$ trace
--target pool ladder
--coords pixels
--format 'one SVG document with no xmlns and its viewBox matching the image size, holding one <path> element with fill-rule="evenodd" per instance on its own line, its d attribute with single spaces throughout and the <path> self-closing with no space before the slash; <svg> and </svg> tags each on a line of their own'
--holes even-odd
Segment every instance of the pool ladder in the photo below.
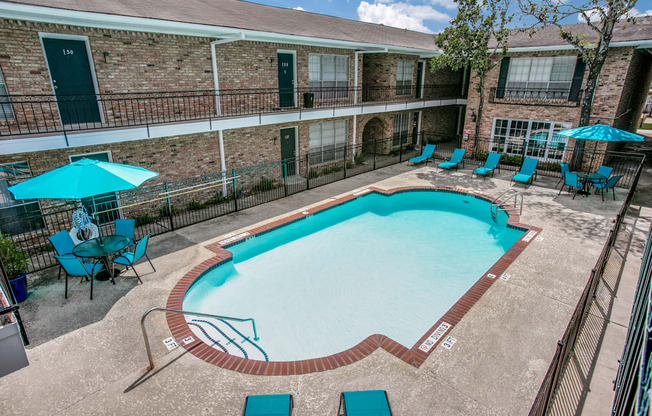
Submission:
<svg viewBox="0 0 652 416">
<path fill-rule="evenodd" d="M 513 196 L 514 200 L 514 207 L 519 206 L 519 215 L 522 215 L 523 203 L 523 196 L 522 191 L 512 189 L 508 189 L 497 197 L 491 202 L 490 209 L 491 216 L 494 222 L 497 222 L 497 213 L 500 211 L 505 211 L 509 209 L 502 207 L 503 202 L 496 202 L 506 194 L 509 195 L 505 197 L 505 200 L 510 200 Z M 520 196 L 520 205 L 517 203 Z"/>
<path fill-rule="evenodd" d="M 144 313 L 141 319 L 141 328 L 146 348 L 149 364 L 147 368 L 148 371 L 154 369 L 154 361 L 152 355 L 145 322 L 146 317 L 152 312 L 156 311 L 160 311 L 185 315 L 190 315 L 204 317 L 214 318 L 222 320 L 228 320 L 238 322 L 245 322 L 250 321 L 252 325 L 254 336 L 254 340 L 259 340 L 256 329 L 255 320 L 251 318 L 242 319 L 198 312 L 180 310 L 170 309 L 171 308 L 154 307 Z"/>
</svg>

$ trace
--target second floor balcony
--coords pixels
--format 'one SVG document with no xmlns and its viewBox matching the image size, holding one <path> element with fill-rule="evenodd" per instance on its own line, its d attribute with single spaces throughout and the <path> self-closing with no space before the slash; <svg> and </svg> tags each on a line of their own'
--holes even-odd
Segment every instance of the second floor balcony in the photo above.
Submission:
<svg viewBox="0 0 652 416">
<path fill-rule="evenodd" d="M 582 91 L 574 91 L 567 89 L 526 89 L 502 88 L 491 87 L 489 94 L 489 103 L 500 104 L 513 104 L 542 106 L 561 107 L 579 107 L 581 102 Z"/>
<path fill-rule="evenodd" d="M 178 123 L 290 112 L 300 112 L 358 106 L 376 106 L 386 104 L 464 98 L 459 84 L 442 84 L 418 86 L 384 86 L 340 87 L 273 89 L 249 89 L 123 93 L 91 95 L 0 95 L 0 137 L 17 137 L 30 135 L 158 125 L 169 123 Z"/>
</svg>

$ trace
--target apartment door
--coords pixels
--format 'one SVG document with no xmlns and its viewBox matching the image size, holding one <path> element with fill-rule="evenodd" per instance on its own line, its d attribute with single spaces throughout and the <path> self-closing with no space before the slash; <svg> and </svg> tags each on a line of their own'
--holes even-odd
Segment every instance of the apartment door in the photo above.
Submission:
<svg viewBox="0 0 652 416">
<path fill-rule="evenodd" d="M 416 144 L 418 141 L 419 132 L 420 124 L 420 119 L 421 113 L 422 112 L 418 111 L 414 113 L 412 125 L 412 144 Z"/>
<path fill-rule="evenodd" d="M 281 158 L 286 161 L 287 171 L 286 169 L 287 176 L 291 176 L 296 174 L 296 132 L 295 128 L 287 128 L 285 129 L 281 129 L 280 133 L 281 139 Z"/>
<path fill-rule="evenodd" d="M 95 123 L 101 121 L 96 95 L 94 80 L 85 41 L 43 37 L 42 41 L 61 119 L 64 124 L 76 124 Z"/>
<path fill-rule="evenodd" d="M 425 69 L 425 62 L 421 61 L 419 61 L 417 65 L 417 69 L 416 90 L 416 98 L 419 99 L 423 98 L 423 80 Z"/>
<path fill-rule="evenodd" d="M 279 103 L 280 107 L 294 107 L 294 55 L 290 53 L 278 53 L 278 73 L 279 95 Z"/>
</svg>

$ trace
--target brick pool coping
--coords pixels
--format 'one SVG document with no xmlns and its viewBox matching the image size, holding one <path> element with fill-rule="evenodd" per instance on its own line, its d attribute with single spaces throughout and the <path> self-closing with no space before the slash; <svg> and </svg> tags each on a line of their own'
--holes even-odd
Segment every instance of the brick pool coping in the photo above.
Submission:
<svg viewBox="0 0 652 416">
<path fill-rule="evenodd" d="M 298 375 L 335 369 L 358 361 L 380 348 L 384 349 L 410 365 L 418 368 L 439 343 L 445 340 L 444 334 L 449 332 L 502 274 L 529 244 L 542 229 L 520 223 L 520 218 L 515 208 L 496 200 L 508 215 L 507 226 L 525 231 L 525 235 L 516 242 L 418 341 L 413 347 L 409 349 L 386 336 L 378 334 L 371 335 L 352 348 L 330 356 L 298 361 L 260 361 L 231 355 L 212 347 L 196 337 L 181 314 L 166 314 L 168 324 L 174 338 L 179 341 L 193 335 L 194 341 L 186 344 L 179 342 L 185 349 L 202 360 L 226 369 L 253 375 Z M 184 297 L 191 285 L 205 273 L 222 264 L 231 261 L 232 253 L 225 249 L 240 243 L 251 237 L 265 233 L 366 195 L 372 192 L 388 196 L 399 192 L 420 191 L 447 192 L 470 196 L 490 202 L 494 199 L 481 193 L 446 187 L 402 187 L 385 190 L 373 187 L 368 187 L 329 201 L 319 205 L 237 234 L 226 234 L 223 240 L 204 246 L 216 255 L 202 262 L 181 278 L 172 290 L 167 302 L 167 308 L 181 310 Z M 432 338 L 432 334 L 438 330 L 442 324 L 448 327 L 440 337 Z M 429 345 L 424 348 L 426 342 L 430 337 Z"/>
</svg>

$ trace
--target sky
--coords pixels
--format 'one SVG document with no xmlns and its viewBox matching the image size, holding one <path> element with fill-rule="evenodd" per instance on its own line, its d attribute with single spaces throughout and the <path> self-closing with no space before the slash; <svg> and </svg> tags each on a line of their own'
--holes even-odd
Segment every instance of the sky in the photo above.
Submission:
<svg viewBox="0 0 652 416">
<path fill-rule="evenodd" d="M 452 0 L 247 0 L 257 3 L 286 8 L 303 10 L 311 12 L 367 22 L 376 23 L 428 33 L 437 33 L 447 26 L 449 21 L 456 13 L 456 3 Z M 633 11 L 634 15 L 652 14 L 652 0 L 639 0 Z M 577 23 L 578 19 L 570 19 L 565 23 Z M 570 0 L 579 4 L 583 3 L 576 0 Z"/>
</svg>

